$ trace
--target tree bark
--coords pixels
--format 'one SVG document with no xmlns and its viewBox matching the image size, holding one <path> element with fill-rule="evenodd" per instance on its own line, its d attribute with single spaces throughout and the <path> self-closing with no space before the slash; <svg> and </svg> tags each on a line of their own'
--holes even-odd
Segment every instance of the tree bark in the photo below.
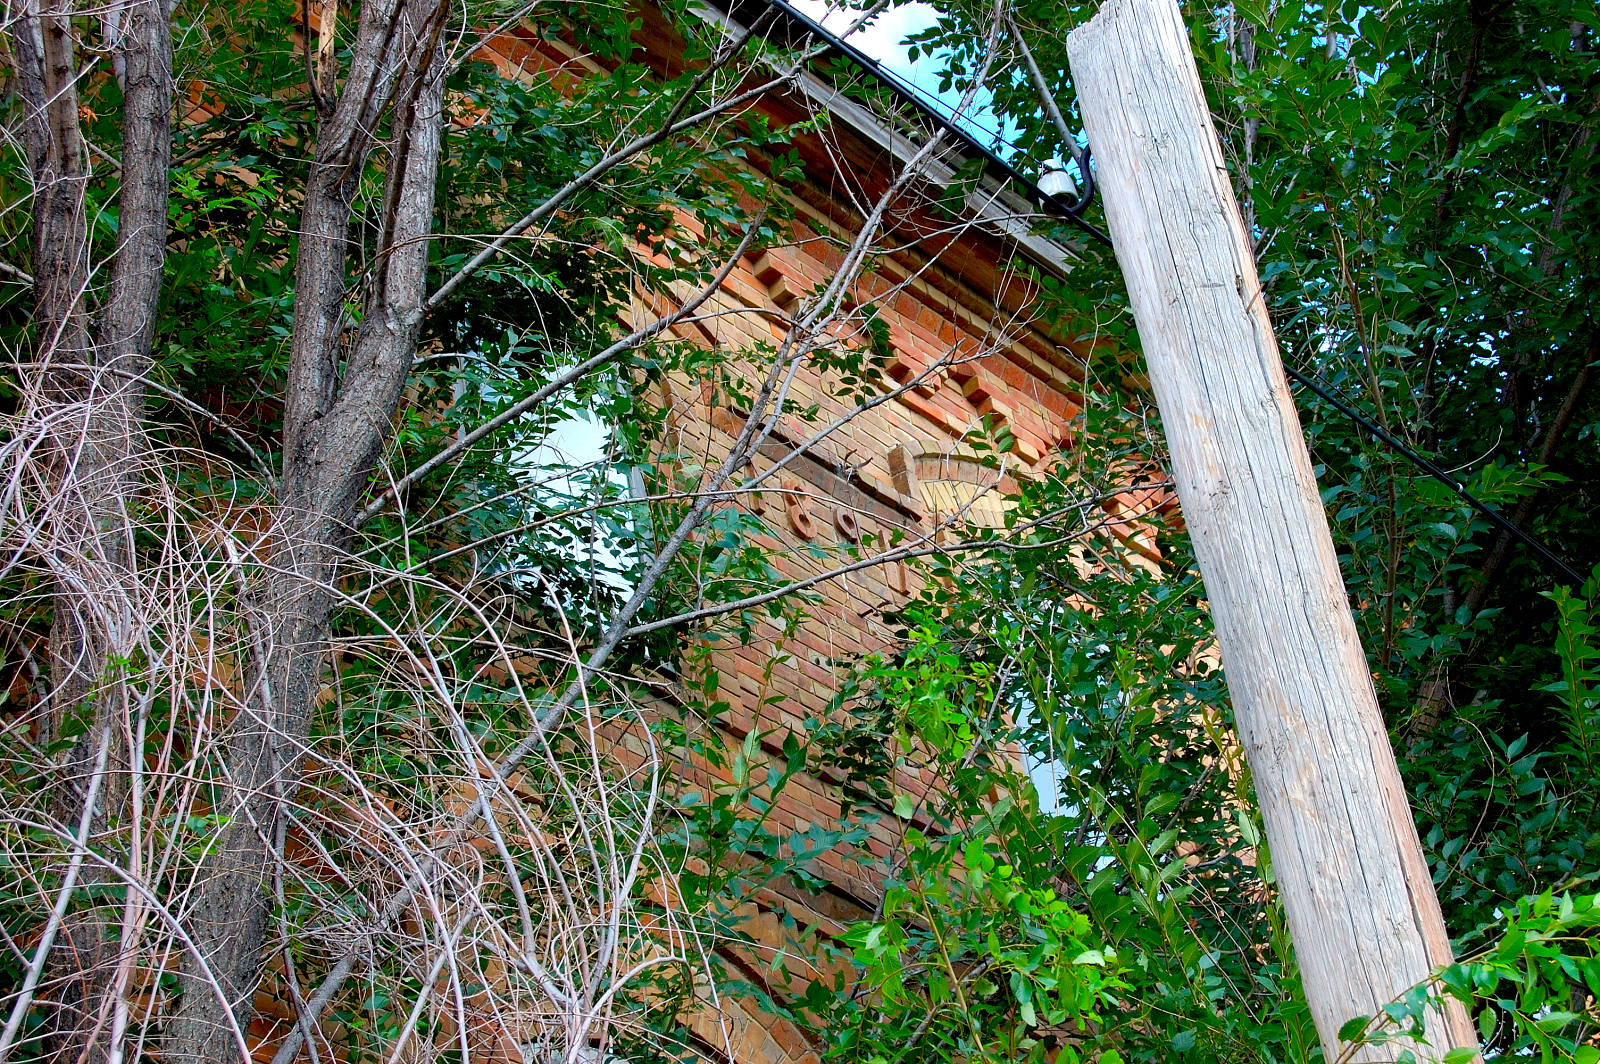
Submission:
<svg viewBox="0 0 1600 1064">
<path fill-rule="evenodd" d="M 1187 29 L 1174 0 L 1109 0 L 1092 21 L 1070 34 L 1067 45 L 1083 119 L 1095 151 L 1110 229 L 1127 284 L 1172 456 L 1176 485 L 1207 589 L 1242 743 L 1249 759 L 1310 1008 L 1328 1060 L 1340 1059 L 1339 1027 L 1354 1016 L 1372 1016 L 1453 957 L 1352 615 L 1303 436 L 1290 396 L 1250 247 L 1188 42 Z M 1389 1044 L 1358 1049 L 1352 1060 L 1389 1060 L 1407 1046 L 1425 1060 L 1477 1042 L 1463 1009 L 1453 1005 L 1426 1017 L 1429 1046 Z"/>
<path fill-rule="evenodd" d="M 129 412 L 123 420 L 129 438 L 143 439 L 135 427 L 142 421 L 145 377 L 148 373 L 162 283 L 168 226 L 173 98 L 173 53 L 169 7 L 157 0 L 139 0 L 123 10 L 118 54 L 123 60 L 124 107 L 121 152 L 122 183 L 119 194 L 118 239 L 105 306 L 99 318 L 96 340 L 97 364 L 113 372 L 106 388 L 115 389 L 121 406 Z"/>
<path fill-rule="evenodd" d="M 108 584 L 119 585 L 121 593 L 95 596 L 101 600 L 76 614 L 78 642 L 70 650 L 94 670 L 88 681 L 98 681 L 111 657 L 130 658 L 140 622 L 134 611 L 136 571 L 129 508 L 135 506 L 144 450 L 145 388 L 161 295 L 167 235 L 173 98 L 170 11 L 164 0 L 138 0 L 122 11 L 114 54 L 120 61 L 124 96 L 117 240 L 104 303 L 95 325 L 83 438 L 75 477 L 95 545 L 89 559 Z M 56 1046 L 57 1059 L 86 1063 L 108 1057 L 111 1002 L 106 995 L 116 963 L 115 915 L 92 907 L 64 924 Z M 123 726 L 128 702 L 121 685 L 106 685 L 95 701 L 96 729 L 115 726 L 115 735 L 134 734 Z M 70 754 L 69 818 L 82 808 L 78 795 L 89 776 L 92 754 L 87 735 Z M 123 772 L 136 750 L 114 758 L 103 807 L 108 814 L 120 814 L 125 791 Z M 89 876 L 102 879 L 105 870 L 95 867 Z"/>
<path fill-rule="evenodd" d="M 248 1027 L 262 964 L 269 911 L 268 886 L 277 818 L 297 787 L 322 663 L 326 658 L 334 587 L 363 493 L 388 435 L 411 366 L 424 312 L 426 272 L 442 126 L 445 68 L 441 39 L 449 6 L 442 0 L 391 0 L 363 5 L 344 92 L 322 117 L 301 219 L 294 325 L 284 423 L 284 458 L 270 554 L 252 609 L 254 653 L 244 709 L 230 731 L 225 755 L 232 792 L 219 800 L 232 816 L 204 869 L 190 919 L 190 934 L 219 982 L 239 1028 Z M 382 116 L 392 102 L 382 234 L 366 284 L 360 324 L 340 371 L 352 204 Z M 237 1053 L 220 1003 L 192 963 L 183 975 L 181 1002 L 165 1029 L 163 1060 L 196 1062 L 229 1059 Z"/>
<path fill-rule="evenodd" d="M 120 39 L 111 43 L 125 92 L 118 235 L 103 306 L 90 341 L 89 250 L 85 196 L 88 179 L 78 113 L 76 44 L 69 2 L 28 5 L 10 32 L 25 107 L 24 136 L 34 183 L 35 352 L 29 380 L 33 408 L 45 418 L 64 413 L 51 458 L 55 480 L 46 545 L 57 580 L 51 638 L 52 690 L 41 714 L 42 739 L 53 740 L 69 713 L 92 712 L 95 723 L 64 757 L 52 811 L 66 824 L 79 820 L 94 759 L 90 738 L 113 726 L 126 703 L 118 684 L 105 682 L 109 660 L 127 654 L 134 636 L 131 532 L 127 517 L 143 448 L 144 378 L 148 370 L 165 255 L 172 107 L 170 13 L 165 3 L 142 0 L 119 14 Z M 95 1060 L 105 1053 L 93 1032 L 105 1029 L 104 989 L 114 948 L 104 913 L 92 907 L 67 915 L 50 965 L 55 994 L 50 1050 L 60 1059 Z M 114 756 L 93 827 L 98 831 L 119 808 L 127 753 Z M 96 865 L 85 878 L 103 875 Z"/>
<path fill-rule="evenodd" d="M 78 114 L 77 51 L 70 20 L 70 0 L 27 0 L 9 30 L 24 113 L 23 138 L 34 188 L 33 216 L 34 340 L 33 362 L 24 375 L 31 403 L 38 409 L 86 403 L 89 390 L 87 366 L 92 356 L 85 299 L 89 275 L 86 205 L 87 170 Z M 93 627 L 81 595 L 58 589 L 50 641 L 51 693 L 40 713 L 40 738 L 46 746 L 58 735 L 67 714 L 85 701 L 98 673 L 87 639 Z M 68 494 L 75 471 L 77 443 L 65 430 L 51 454 L 53 480 Z M 61 543 L 81 543 L 88 532 L 86 514 L 70 514 L 76 519 L 71 529 L 55 523 L 53 539 Z M 69 515 L 69 507 L 59 506 L 58 514 Z"/>
</svg>

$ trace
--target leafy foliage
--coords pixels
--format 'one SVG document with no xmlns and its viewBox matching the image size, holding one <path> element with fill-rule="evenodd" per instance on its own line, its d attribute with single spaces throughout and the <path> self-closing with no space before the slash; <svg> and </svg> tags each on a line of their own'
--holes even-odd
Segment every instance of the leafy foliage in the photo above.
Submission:
<svg viewBox="0 0 1600 1064">
<path fill-rule="evenodd" d="M 1597 57 L 1595 19 L 1587 4 L 1429 2 L 1380 8 L 1286 3 L 1187 6 L 1195 51 L 1245 210 L 1285 357 L 1331 386 L 1377 423 L 1464 477 L 1473 494 L 1526 523 L 1570 560 L 1593 558 L 1590 364 L 1596 360 L 1594 221 Z M 1162 537 L 1170 569 L 1157 581 L 1123 558 L 1088 576 L 1066 551 L 1011 555 L 961 579 L 982 607 L 936 595 L 938 632 L 961 658 L 1014 669 L 1006 694 L 1026 745 L 1061 764 L 1061 798 L 1045 797 L 1075 844 L 1056 851 L 1051 871 L 1078 887 L 1065 892 L 1125 961 L 1121 975 L 1150 1023 L 1123 1028 L 1116 1052 L 1146 1058 L 1304 1060 L 1316 1055 L 1250 794 L 1248 771 L 1231 751 L 1225 688 L 1204 662 L 1207 622 L 1180 533 Z M 1309 394 L 1299 397 L 1355 614 L 1402 757 L 1421 832 L 1453 930 L 1510 926 L 1502 953 L 1449 970 L 1443 980 L 1516 978 L 1529 994 L 1517 1021 L 1488 1045 L 1493 1054 L 1586 1054 L 1591 1005 L 1580 989 L 1561 1007 L 1589 946 L 1548 945 L 1547 968 L 1521 955 L 1521 928 L 1589 911 L 1584 899 L 1549 900 L 1595 872 L 1591 589 L 1560 588 L 1524 554 L 1492 563 L 1498 533 L 1463 503 Z M 1068 285 L 1043 280 L 1042 306 L 1079 338 L 1139 349 L 1111 257 L 1090 246 Z M 1062 40 L 1095 6 L 1019 3 L 1013 15 L 1066 110 L 1073 96 Z M 1014 128 L 1015 161 L 1066 156 L 1019 63 L 992 84 L 994 107 Z M 942 61 L 952 86 L 970 79 L 985 6 L 951 2 L 909 48 Z M 1160 448 L 1136 437 L 1121 455 L 1095 448 L 1117 430 L 1091 408 L 1072 481 L 1043 489 L 1055 504 L 1114 469 L 1159 467 Z M 1106 353 L 1096 368 L 1129 410 L 1149 407 L 1136 365 Z M 1514 1012 L 1477 983 L 1468 997 L 1481 1016 Z M 1429 991 L 1419 987 L 1396 1015 L 1419 1016 Z M 865 775 L 872 761 L 852 753 L 842 761 Z M 872 746 L 845 732 L 841 754 Z"/>
</svg>

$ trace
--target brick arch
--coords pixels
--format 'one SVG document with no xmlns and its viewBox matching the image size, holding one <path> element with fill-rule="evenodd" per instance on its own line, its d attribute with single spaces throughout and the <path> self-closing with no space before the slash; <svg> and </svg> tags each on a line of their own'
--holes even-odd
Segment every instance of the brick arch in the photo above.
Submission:
<svg viewBox="0 0 1600 1064">
<path fill-rule="evenodd" d="M 898 490 L 916 500 L 927 515 L 947 515 L 960 511 L 964 512 L 966 525 L 997 527 L 1003 524 L 1006 511 L 1011 507 L 1004 499 L 1017 491 L 1016 476 L 1029 477 L 1032 471 L 1011 463 L 1005 473 L 993 466 L 993 453 L 979 451 L 965 444 L 952 442 L 911 441 L 891 451 L 890 464 Z"/>
</svg>

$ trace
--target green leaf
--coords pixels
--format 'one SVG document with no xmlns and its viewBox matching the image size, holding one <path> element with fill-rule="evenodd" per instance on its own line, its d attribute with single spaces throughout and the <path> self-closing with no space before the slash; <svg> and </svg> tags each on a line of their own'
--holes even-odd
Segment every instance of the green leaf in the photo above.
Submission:
<svg viewBox="0 0 1600 1064">
<path fill-rule="evenodd" d="M 1566 1011 L 1559 1011 L 1550 1013 L 1538 1018 L 1534 1022 L 1539 1030 L 1547 1033 L 1557 1031 L 1566 1026 L 1578 1018 L 1578 1014 Z"/>
<path fill-rule="evenodd" d="M 1351 1042 L 1362 1036 L 1365 1031 L 1370 1020 L 1368 1016 L 1356 1016 L 1345 1022 L 1340 1028 L 1337 1036 L 1341 1042 Z"/>
<path fill-rule="evenodd" d="M 1180 794 L 1169 792 L 1155 795 L 1145 806 L 1145 815 L 1152 818 L 1157 818 L 1176 807 L 1182 799 Z"/>
</svg>

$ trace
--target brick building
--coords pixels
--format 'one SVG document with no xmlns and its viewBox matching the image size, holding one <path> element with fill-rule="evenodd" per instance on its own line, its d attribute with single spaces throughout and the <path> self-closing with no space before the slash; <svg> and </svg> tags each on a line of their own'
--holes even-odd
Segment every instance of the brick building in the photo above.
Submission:
<svg viewBox="0 0 1600 1064">
<path fill-rule="evenodd" d="M 892 351 L 887 376 L 902 386 L 892 399 L 845 420 L 854 403 L 824 375 L 802 367 L 792 383 L 791 398 L 817 412 L 812 420 L 784 417 L 742 471 L 759 476 L 787 458 L 783 470 L 736 504 L 765 526 L 757 540 L 784 579 L 800 582 L 870 553 L 890 540 L 940 542 L 973 525 L 999 525 L 1016 479 L 1033 476 L 1072 446 L 1074 422 L 1082 404 L 1087 350 L 1050 332 L 1030 317 L 1032 270 L 1065 277 L 1075 252 L 1031 232 L 1041 210 L 998 175 L 986 177 L 965 196 L 966 213 L 955 226 L 935 220 L 929 203 L 971 158 L 959 142 L 931 166 L 916 203 L 906 208 L 887 250 L 850 287 L 853 301 L 875 306 Z M 755 249 L 744 257 L 712 302 L 724 315 L 673 330 L 680 339 L 736 351 L 784 342 L 786 316 L 834 276 L 872 198 L 882 193 L 926 133 L 874 112 L 820 76 L 808 76 L 788 95 L 764 97 L 757 105 L 776 125 L 825 111 L 829 131 L 795 139 L 807 176 L 788 190 L 796 218 L 792 244 Z M 773 621 L 759 621 L 748 642 L 718 641 L 709 655 L 728 709 L 717 722 L 731 748 L 756 731 L 767 756 L 780 758 L 784 736 L 827 714 L 854 655 L 893 647 L 895 636 L 881 615 L 905 603 L 925 579 L 916 563 L 890 562 L 824 581 L 797 632 L 785 635 Z M 785 987 L 767 971 L 773 954 L 802 954 L 794 928 L 836 937 L 850 922 L 870 918 L 881 888 L 869 872 L 835 851 L 816 859 L 813 869 L 830 887 L 816 896 L 778 885 L 766 891 L 743 927 L 760 943 L 756 956 L 730 951 L 725 959 L 780 999 Z M 742 999 L 722 999 L 695 1016 L 694 1027 L 709 1058 L 731 1056 L 739 1064 L 815 1064 L 818 1057 L 799 1030 Z M 703 470 L 717 467 L 745 425 L 745 412 L 710 383 L 679 378 L 662 389 L 672 435 L 669 446 Z M 840 817 L 840 788 L 828 780 L 804 776 L 789 783 L 771 815 L 776 830 L 801 832 Z M 671 71 L 676 35 L 659 13 L 647 8 L 641 38 L 659 69 Z M 938 785 L 931 770 L 903 768 L 895 792 L 921 796 Z M 884 816 L 870 845 L 881 855 L 896 846 L 900 820 Z M 1149 533 L 1131 527 L 1123 539 L 1148 559 L 1160 558 Z M 801 984 L 818 973 L 814 956 L 785 965 Z M 999 469 L 976 448 L 973 439 L 987 441 L 1004 455 Z M 802 27 L 780 18 L 769 31 L 798 39 Z M 713 771 L 700 764 L 693 773 L 708 785 Z M 754 306 L 776 312 L 768 316 L 737 312 Z M 819 426 L 844 422 L 819 438 Z M 661 309 L 640 307 L 639 321 Z"/>
</svg>

